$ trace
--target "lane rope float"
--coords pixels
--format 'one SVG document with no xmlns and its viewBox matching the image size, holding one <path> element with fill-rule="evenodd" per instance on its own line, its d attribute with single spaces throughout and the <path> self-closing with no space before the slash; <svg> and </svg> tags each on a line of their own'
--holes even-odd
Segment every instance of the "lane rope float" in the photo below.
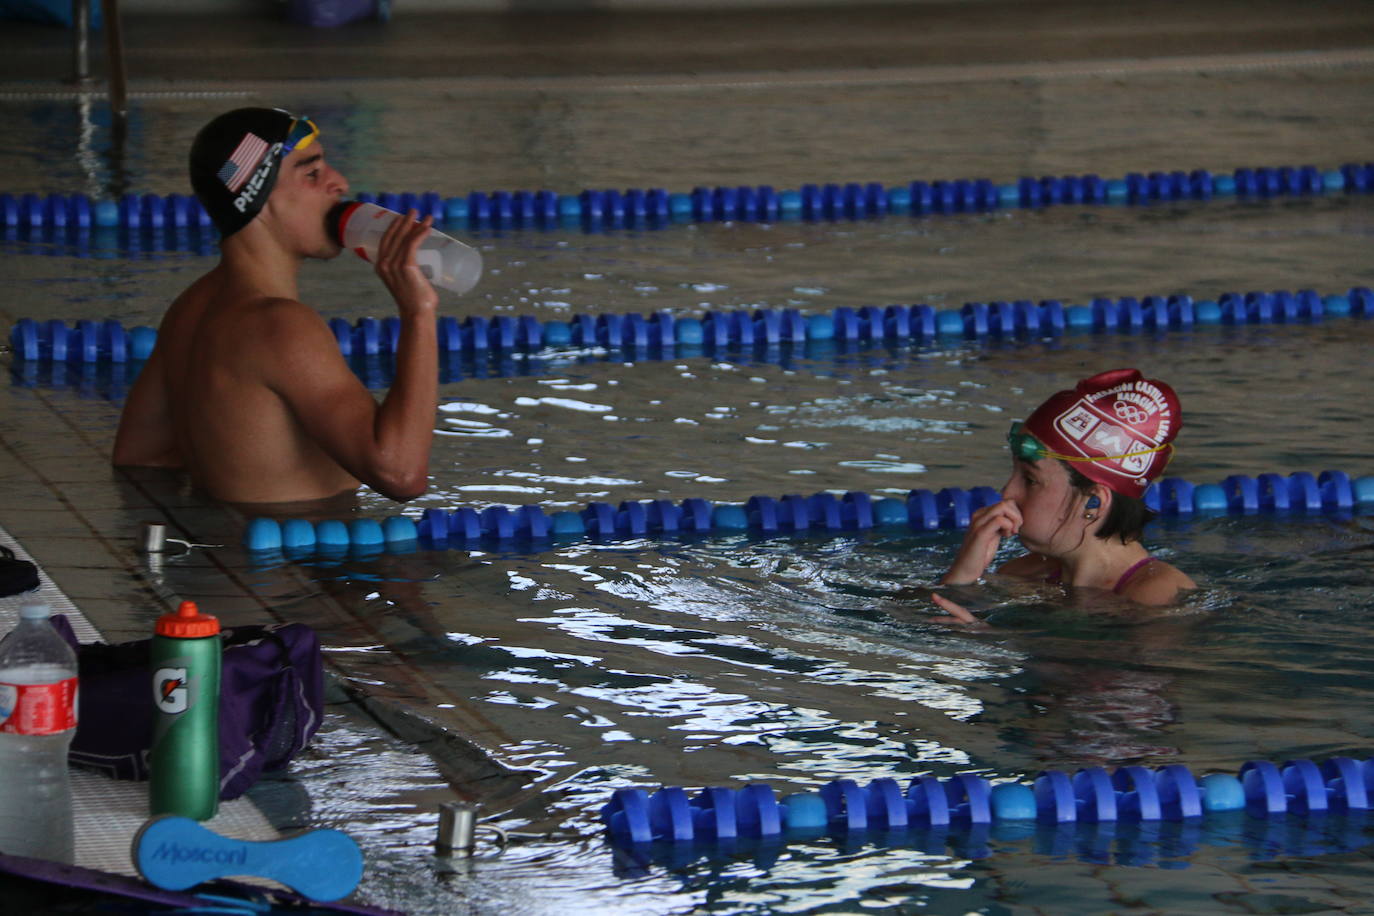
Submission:
<svg viewBox="0 0 1374 916">
<path fill-rule="evenodd" d="M 281 555 L 288 559 L 411 552 L 418 549 L 533 548 L 579 540 L 599 541 L 749 534 L 756 536 L 827 534 L 901 528 L 918 531 L 966 529 L 973 511 L 1000 500 L 998 490 L 983 486 L 970 488 L 914 489 L 904 498 L 875 497 L 860 491 L 753 497 L 743 504 L 713 503 L 704 499 L 593 502 L 579 510 L 548 510 L 537 505 L 425 510 L 418 520 L 408 516 L 322 520 L 253 518 L 245 528 L 242 545 L 258 557 Z M 1328 470 L 1318 473 L 1232 475 L 1215 484 L 1194 484 L 1176 477 L 1153 483 L 1145 494 L 1146 505 L 1165 519 L 1264 514 L 1273 516 L 1348 515 L 1374 508 L 1374 475 L 1352 478 L 1342 471 Z"/>
<path fill-rule="evenodd" d="M 1147 205 L 1173 201 L 1205 201 L 1217 198 L 1257 199 L 1374 192 L 1374 163 L 1351 162 L 1326 170 L 1313 165 L 1242 168 L 1214 173 L 1206 169 L 1138 172 L 1105 179 L 1095 174 L 1023 177 L 1011 183 L 995 183 L 989 179 L 917 180 L 890 186 L 875 182 L 832 182 L 779 190 L 770 185 L 695 187 L 689 194 L 661 189 L 588 189 L 564 195 L 550 190 L 471 192 L 464 196 L 444 197 L 437 192 L 359 193 L 356 199 L 403 212 L 411 208 L 447 227 L 465 226 L 473 230 L 520 228 L 554 229 L 571 225 L 593 230 L 667 226 L 674 223 L 740 221 L 776 222 L 782 220 L 828 221 L 870 219 L 893 215 L 923 216 L 1064 205 Z M 84 194 L 0 193 L 0 229 L 77 230 L 116 228 L 128 231 L 175 229 L 212 235 L 211 221 L 195 196 L 128 193 L 116 199 L 93 199 Z"/>
<path fill-rule="evenodd" d="M 653 856 L 680 864 L 696 857 L 740 848 L 775 852 L 786 842 L 809 841 L 828 836 L 846 841 L 896 845 L 907 842 L 934 853 L 952 845 L 962 857 L 983 858 L 991 854 L 987 841 L 1035 836 L 1039 852 L 1061 855 L 1077 852 L 1085 860 L 1135 865 L 1152 864 L 1162 844 L 1168 857 L 1191 854 L 1201 842 L 1234 844 L 1257 835 L 1265 853 L 1318 854 L 1356 849 L 1368 844 L 1366 816 L 1374 790 L 1374 760 L 1334 756 L 1318 764 L 1310 760 L 1248 761 L 1235 773 L 1211 773 L 1198 778 L 1182 763 L 1158 767 L 1082 768 L 1071 774 L 1058 770 L 1042 771 L 1030 784 L 963 773 L 947 779 L 916 775 L 904 788 L 893 778 L 877 778 L 864 787 L 849 779 L 834 779 L 816 791 L 777 796 L 769 784 L 755 781 L 741 788 L 709 787 L 694 791 L 664 786 L 651 794 L 640 788 L 618 788 L 599 812 L 609 841 L 643 861 Z M 1330 815 L 1345 819 L 1332 837 Z M 1173 825 L 1171 836 L 1160 828 Z"/>
<path fill-rule="evenodd" d="M 1221 293 L 1214 301 L 1181 294 L 1092 299 L 1088 304 L 1064 305 L 1060 300 L 971 302 L 958 309 L 938 310 L 926 304 L 847 307 L 805 315 L 796 309 L 709 311 L 698 318 L 661 311 L 650 314 L 579 314 L 568 320 L 539 320 L 531 316 L 445 316 L 436 320 L 440 353 L 472 359 L 536 353 L 559 348 L 602 348 L 632 358 L 669 358 L 694 352 L 760 351 L 821 342 L 863 345 L 924 346 L 960 340 L 985 342 L 1052 338 L 1072 333 L 1133 333 L 1182 331 L 1204 326 L 1319 323 L 1329 318 L 1374 318 L 1374 294 L 1369 287 L 1352 287 L 1342 294 L 1323 295 L 1312 289 Z M 10 329 L 11 352 L 19 360 L 86 363 L 146 361 L 156 343 L 157 331 L 144 325 L 127 329 L 117 320 L 67 322 L 23 318 Z M 329 326 L 344 357 L 394 355 L 400 338 L 400 319 L 391 318 L 329 319 Z"/>
</svg>

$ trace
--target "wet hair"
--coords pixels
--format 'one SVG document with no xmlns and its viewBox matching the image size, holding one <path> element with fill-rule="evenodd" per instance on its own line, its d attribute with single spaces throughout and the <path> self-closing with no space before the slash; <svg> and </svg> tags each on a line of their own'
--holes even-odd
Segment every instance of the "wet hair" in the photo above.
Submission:
<svg viewBox="0 0 1374 916">
<path fill-rule="evenodd" d="M 1157 515 L 1146 506 L 1143 500 L 1121 494 L 1113 491 L 1110 508 L 1096 533 L 1097 537 L 1104 539 L 1119 537 L 1123 545 L 1142 539 L 1144 526 Z M 1070 485 L 1084 495 L 1090 494 L 1096 483 L 1082 474 L 1067 462 L 1059 461 L 1068 472 Z"/>
</svg>

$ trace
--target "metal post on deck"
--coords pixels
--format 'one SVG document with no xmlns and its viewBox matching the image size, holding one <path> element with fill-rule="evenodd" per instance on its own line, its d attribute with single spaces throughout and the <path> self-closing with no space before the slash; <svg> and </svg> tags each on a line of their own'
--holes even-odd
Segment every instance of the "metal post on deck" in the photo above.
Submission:
<svg viewBox="0 0 1374 916">
<path fill-rule="evenodd" d="M 110 105 L 114 116 L 114 124 L 121 133 L 127 114 L 127 93 L 121 28 L 117 0 L 99 0 L 102 4 L 103 24 L 106 35 L 107 58 L 106 63 Z"/>
<path fill-rule="evenodd" d="M 72 81 L 79 86 L 87 83 L 90 77 L 89 70 L 89 52 L 90 4 L 95 0 L 74 0 L 74 10 L 73 74 Z"/>
</svg>

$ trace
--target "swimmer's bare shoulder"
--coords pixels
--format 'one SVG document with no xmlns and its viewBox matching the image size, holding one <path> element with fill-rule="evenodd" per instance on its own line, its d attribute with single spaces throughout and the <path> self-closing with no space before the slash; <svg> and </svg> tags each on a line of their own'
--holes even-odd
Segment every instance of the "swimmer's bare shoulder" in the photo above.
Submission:
<svg viewBox="0 0 1374 916">
<path fill-rule="evenodd" d="M 1177 603 L 1185 592 L 1195 589 L 1197 585 L 1188 575 L 1172 565 L 1162 560 L 1154 560 L 1130 580 L 1122 590 L 1122 596 L 1138 604 L 1150 606 L 1159 606 Z"/>
<path fill-rule="evenodd" d="M 315 347 L 327 342 L 327 350 L 333 355 L 340 355 L 334 337 L 325 320 L 316 309 L 298 300 L 284 297 L 262 297 L 252 302 L 245 311 L 245 319 L 255 325 L 257 330 L 265 334 L 273 349 L 302 345 Z"/>
<path fill-rule="evenodd" d="M 354 379 L 324 318 L 312 307 L 295 299 L 272 296 L 258 296 L 234 300 L 220 296 L 204 310 L 197 335 L 209 351 L 200 353 L 203 357 L 237 365 L 268 387 L 279 391 L 294 388 L 303 376 L 332 375 L 351 383 Z"/>
</svg>

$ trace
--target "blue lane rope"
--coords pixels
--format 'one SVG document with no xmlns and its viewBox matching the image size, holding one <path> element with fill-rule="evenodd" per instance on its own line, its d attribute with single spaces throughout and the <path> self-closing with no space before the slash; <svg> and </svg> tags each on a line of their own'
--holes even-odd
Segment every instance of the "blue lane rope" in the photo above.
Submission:
<svg viewBox="0 0 1374 916">
<path fill-rule="evenodd" d="M 1063 862 L 1071 857 L 1088 864 L 1175 868 L 1205 845 L 1241 848 L 1251 861 L 1273 860 L 1285 855 L 1307 857 L 1355 852 L 1366 848 L 1374 838 L 1367 810 L 1341 815 L 1301 819 L 1248 817 L 1242 812 L 1178 821 L 1040 823 L 1032 821 L 996 821 L 990 825 L 961 823 L 901 830 L 872 830 L 833 833 L 829 844 L 848 854 L 864 849 L 910 849 L 925 855 L 951 854 L 958 859 L 982 859 L 1026 839 L 1032 854 Z M 676 872 L 704 858 L 713 867 L 747 856 L 756 868 L 770 870 L 787 849 L 787 842 L 813 842 L 828 836 L 824 830 L 792 830 L 780 837 L 721 839 L 712 841 L 635 843 L 611 841 L 620 862 L 646 868 L 656 863 Z"/>
<path fill-rule="evenodd" d="M 602 348 L 649 358 L 672 358 L 694 347 L 709 355 L 725 350 L 757 350 L 822 342 L 904 346 L 922 346 L 959 340 L 978 341 L 1034 340 L 1074 333 L 1134 333 L 1185 330 L 1200 326 L 1316 323 L 1329 318 L 1374 317 L 1374 293 L 1367 287 L 1353 287 L 1343 294 L 1322 295 L 1312 289 L 1223 293 L 1215 299 L 1195 300 L 1189 295 L 1095 298 L 1087 305 L 1064 305 L 1060 300 L 973 302 L 956 309 L 938 310 L 926 304 L 837 308 L 807 315 L 795 309 L 709 311 L 700 317 L 678 317 L 665 310 L 648 315 L 607 313 L 540 322 L 531 316 L 441 317 L 437 324 L 439 352 L 474 359 L 560 348 Z M 56 319 L 40 321 L 21 318 L 10 330 L 11 349 L 19 359 L 80 362 L 145 360 L 156 342 L 157 330 L 144 326 L 126 329 L 116 320 L 66 322 Z M 349 358 L 394 354 L 400 335 L 399 317 L 328 320 L 342 354 Z"/>
<path fill-rule="evenodd" d="M 464 197 L 442 197 L 438 192 L 359 194 L 358 198 L 395 210 L 415 209 L 444 225 L 474 229 L 557 228 L 571 224 L 590 229 L 651 228 L 685 222 L 873 219 L 891 214 L 919 216 L 1060 205 L 1146 205 L 1160 202 L 1234 197 L 1246 199 L 1374 192 L 1374 163 L 1347 163 L 1333 170 L 1310 165 L 1248 168 L 1213 174 L 1207 170 L 1136 173 L 1106 180 L 1094 174 L 1021 178 L 1012 184 L 997 184 L 987 179 L 917 181 L 891 186 L 870 182 L 807 184 L 796 190 L 777 190 L 769 185 L 698 187 L 687 193 L 670 193 L 663 189 L 589 189 L 566 196 L 549 190 L 472 192 Z M 130 231 L 165 228 L 213 231 L 208 215 L 192 195 L 127 194 L 116 200 L 94 200 L 83 194 L 0 194 L 0 228 L 63 229 L 119 228 Z"/>
<path fill-rule="evenodd" d="M 835 779 L 816 791 L 777 797 L 769 784 L 756 782 L 740 788 L 708 787 L 691 794 L 682 787 L 663 787 L 651 794 L 642 789 L 617 789 L 600 811 L 607 835 L 616 846 L 644 851 L 649 844 L 667 845 L 691 853 L 744 841 L 781 843 L 830 836 L 861 841 L 872 831 L 876 841 L 898 844 L 909 831 L 919 844 L 923 831 L 955 839 L 961 854 L 975 858 L 988 856 L 987 838 L 1012 838 L 1034 826 L 1054 829 L 1065 852 L 1075 848 L 1089 857 L 1104 857 L 1118 825 L 1137 825 L 1136 837 L 1124 833 L 1121 839 L 1149 842 L 1148 826 L 1170 821 L 1181 826 L 1172 852 L 1185 853 L 1206 836 L 1207 824 L 1235 824 L 1233 811 L 1286 828 L 1289 816 L 1320 821 L 1325 814 L 1346 815 L 1350 820 L 1344 841 L 1331 844 L 1318 835 L 1302 838 L 1306 853 L 1364 846 L 1364 817 L 1374 793 L 1374 761 L 1335 756 L 1319 764 L 1306 760 L 1291 760 L 1279 765 L 1260 760 L 1246 762 L 1236 774 L 1214 773 L 1198 778 L 1181 763 L 1161 767 L 1123 766 L 1110 773 L 1102 767 L 1087 767 L 1070 774 L 1057 770 L 1044 771 L 1029 785 L 1011 781 L 997 782 L 969 773 L 942 780 L 932 776 L 915 776 L 904 790 L 894 778 L 877 778 L 864 787 L 849 779 Z M 1080 825 L 1100 831 L 1085 850 L 1083 838 L 1063 829 Z M 1147 864 L 1138 852 L 1121 864 Z M 1234 841 L 1236 833 L 1222 829 L 1216 838 Z"/>
<path fill-rule="evenodd" d="M 863 492 L 751 497 L 745 504 L 713 503 L 704 499 L 603 502 L 592 502 L 580 510 L 547 511 L 536 505 L 425 510 L 419 519 L 397 515 L 382 520 L 355 518 L 348 521 L 253 518 L 245 529 L 242 546 L 257 556 L 281 554 L 291 559 L 452 548 L 537 546 L 586 539 L 594 541 L 741 534 L 761 536 L 838 533 L 903 528 L 919 531 L 965 529 L 973 512 L 1000 499 L 997 489 L 985 487 L 911 490 L 905 498 L 875 498 Z M 1232 475 L 1219 484 L 1196 484 L 1170 477 L 1152 484 L 1145 494 L 1146 505 L 1164 517 L 1177 518 L 1284 513 L 1345 515 L 1374 508 L 1374 475 L 1353 479 L 1342 471 L 1326 470 L 1315 476 L 1311 473 Z"/>
</svg>

